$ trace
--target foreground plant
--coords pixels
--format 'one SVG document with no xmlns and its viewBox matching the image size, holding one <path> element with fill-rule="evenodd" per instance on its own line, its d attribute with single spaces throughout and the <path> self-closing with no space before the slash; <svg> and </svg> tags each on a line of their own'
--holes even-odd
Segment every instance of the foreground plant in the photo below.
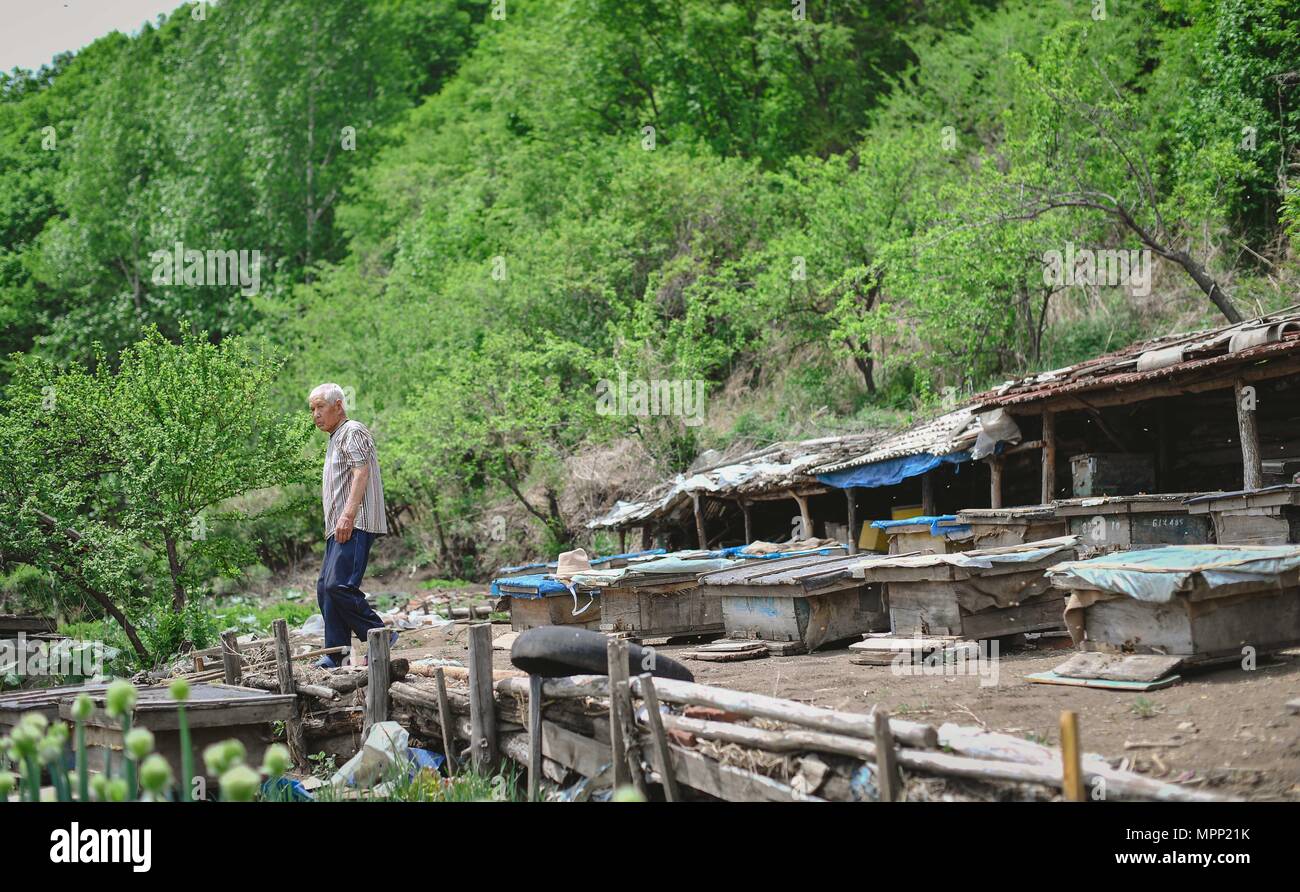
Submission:
<svg viewBox="0 0 1300 892">
<path fill-rule="evenodd" d="M 180 800 L 186 802 L 192 801 L 192 791 L 191 786 L 194 778 L 192 744 L 185 704 L 190 694 L 190 684 L 183 678 L 177 678 L 171 684 L 169 690 L 172 699 L 177 703 L 179 739 L 182 776 L 180 787 Z"/>
<path fill-rule="evenodd" d="M 75 723 L 76 745 L 76 767 L 78 791 L 78 796 L 81 801 L 89 801 L 90 796 L 89 777 L 87 758 L 85 723 L 93 713 L 94 704 L 89 695 L 83 692 L 77 696 L 73 704 L 72 713 Z"/>
</svg>

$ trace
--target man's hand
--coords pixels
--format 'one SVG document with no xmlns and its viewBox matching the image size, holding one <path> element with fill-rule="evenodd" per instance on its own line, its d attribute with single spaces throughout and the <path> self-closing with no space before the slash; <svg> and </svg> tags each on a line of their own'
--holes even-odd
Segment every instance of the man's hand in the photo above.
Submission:
<svg viewBox="0 0 1300 892">
<path fill-rule="evenodd" d="M 337 543 L 342 544 L 347 542 L 350 538 L 354 529 L 355 515 L 351 513 L 344 512 L 337 523 L 335 530 L 335 538 Z"/>
</svg>

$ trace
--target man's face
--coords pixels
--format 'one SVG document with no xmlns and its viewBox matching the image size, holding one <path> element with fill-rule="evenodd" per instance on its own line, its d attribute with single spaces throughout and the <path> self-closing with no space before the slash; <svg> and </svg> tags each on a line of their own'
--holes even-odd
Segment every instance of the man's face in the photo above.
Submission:
<svg viewBox="0 0 1300 892">
<path fill-rule="evenodd" d="M 341 399 L 330 403 L 323 397 L 317 396 L 311 398 L 309 404 L 315 426 L 325 432 L 330 432 L 335 429 L 342 420 L 345 415 Z"/>
</svg>

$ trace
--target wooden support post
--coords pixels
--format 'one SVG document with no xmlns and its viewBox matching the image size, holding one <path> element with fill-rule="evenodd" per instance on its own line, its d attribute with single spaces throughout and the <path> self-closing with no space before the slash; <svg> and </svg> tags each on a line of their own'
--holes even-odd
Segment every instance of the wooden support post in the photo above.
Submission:
<svg viewBox="0 0 1300 892">
<path fill-rule="evenodd" d="M 641 762 L 640 747 L 638 740 L 630 682 L 626 676 L 616 684 L 611 692 L 611 700 L 618 700 L 618 718 L 622 725 L 622 729 L 628 773 L 635 788 L 644 798 L 648 793 Z M 623 642 L 625 651 L 627 642 Z"/>
<path fill-rule="evenodd" d="M 1056 437 L 1055 412 L 1042 412 L 1042 437 L 1043 441 L 1042 456 L 1042 479 L 1041 504 L 1049 504 L 1054 500 L 1056 491 Z"/>
<path fill-rule="evenodd" d="M 844 490 L 846 496 L 848 533 L 848 554 L 858 554 L 858 530 L 855 491 L 854 487 L 849 487 Z"/>
<path fill-rule="evenodd" d="M 458 769 L 454 748 L 455 734 L 443 667 L 436 667 L 434 673 L 436 684 L 439 719 L 442 733 L 444 752 L 447 762 L 449 776 L 454 776 Z"/>
<path fill-rule="evenodd" d="M 990 508 L 1001 508 L 1003 504 L 1002 479 L 1003 473 L 1003 460 L 1001 456 L 990 456 L 987 460 L 990 471 Z"/>
<path fill-rule="evenodd" d="M 1250 490 L 1262 488 L 1262 467 L 1256 410 L 1257 399 L 1254 387 L 1239 379 L 1234 384 L 1234 391 L 1241 444 L 1243 467 L 1243 489 Z"/>
<path fill-rule="evenodd" d="M 651 549 L 653 545 L 653 535 L 651 526 L 647 524 L 641 527 L 641 550 L 646 551 Z"/>
<path fill-rule="evenodd" d="M 797 503 L 799 507 L 801 520 L 803 529 L 803 538 L 812 538 L 815 534 L 813 528 L 813 524 L 810 513 L 807 496 L 791 491 L 791 496 Z"/>
<path fill-rule="evenodd" d="M 542 676 L 531 675 L 529 680 L 528 719 L 529 748 L 528 783 L 528 801 L 533 802 L 538 801 L 542 774 L 543 755 L 542 704 Z"/>
<path fill-rule="evenodd" d="M 281 694 L 296 694 L 286 620 L 278 619 L 273 622 L 273 635 L 275 642 L 277 677 Z M 306 767 L 308 763 L 302 719 L 297 701 L 293 703 L 292 716 L 286 723 L 286 739 L 292 758 L 297 766 Z"/>
<path fill-rule="evenodd" d="M 627 528 L 620 528 L 618 532 L 619 534 L 619 553 L 623 554 L 627 553 L 626 541 L 627 537 Z"/>
<path fill-rule="evenodd" d="M 389 644 L 390 630 L 384 626 L 370 630 L 367 634 L 367 681 L 363 735 L 363 740 L 373 725 L 388 720 L 389 688 L 391 683 L 390 674 Z"/>
<path fill-rule="evenodd" d="M 226 631 L 221 634 L 222 648 L 222 658 L 224 674 L 224 682 L 229 685 L 237 686 L 241 683 L 242 675 L 242 659 L 236 633 L 232 631 Z"/>
<path fill-rule="evenodd" d="M 1170 434 L 1169 429 L 1167 404 L 1163 401 L 1158 401 L 1155 406 L 1155 430 L 1157 441 L 1156 466 L 1156 481 L 1157 491 L 1162 493 L 1171 491 L 1170 471 L 1171 467 Z"/>
<path fill-rule="evenodd" d="M 888 712 L 876 706 L 873 712 L 875 726 L 874 739 L 877 768 L 877 784 L 881 802 L 896 802 L 902 799 L 902 783 L 898 765 L 893 736 L 890 728 Z"/>
<path fill-rule="evenodd" d="M 495 702 L 493 687 L 491 623 L 472 623 L 469 627 L 469 689 L 471 720 L 471 758 L 476 771 L 484 775 L 490 774 L 497 764 L 498 749 L 497 744 Z"/>
<path fill-rule="evenodd" d="M 630 779 L 627 763 L 626 748 L 617 693 L 617 682 L 627 680 L 628 671 L 627 642 L 612 637 L 607 640 L 607 656 L 609 691 L 609 724 L 614 785 L 617 787 L 626 785 Z"/>
<path fill-rule="evenodd" d="M 638 676 L 640 693 L 645 703 L 648 716 L 648 724 L 652 734 L 655 751 L 655 767 L 661 779 L 667 802 L 680 802 L 680 795 L 666 735 L 659 709 L 659 703 L 650 672 Z"/>
<path fill-rule="evenodd" d="M 935 499 L 934 488 L 933 471 L 924 473 L 921 477 L 921 492 L 922 514 L 926 516 L 934 516 L 938 514 Z"/>
<path fill-rule="evenodd" d="M 752 529 L 751 506 L 748 501 L 741 499 L 740 506 L 743 513 L 744 523 L 744 539 L 746 544 L 754 542 Z"/>
<path fill-rule="evenodd" d="M 1066 710 L 1060 714 L 1060 733 L 1063 776 L 1063 792 L 1066 801 L 1086 801 L 1083 779 L 1077 713 Z"/>
<path fill-rule="evenodd" d="M 694 517 L 698 541 L 698 548 L 702 550 L 707 549 L 707 539 L 701 503 L 701 499 L 699 493 L 694 492 L 691 494 L 693 505 Z"/>
</svg>

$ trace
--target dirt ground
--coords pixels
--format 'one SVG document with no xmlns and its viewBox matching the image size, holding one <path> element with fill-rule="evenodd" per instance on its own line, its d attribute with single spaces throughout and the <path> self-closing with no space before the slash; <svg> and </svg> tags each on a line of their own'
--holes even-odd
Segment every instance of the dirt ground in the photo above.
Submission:
<svg viewBox="0 0 1300 892">
<path fill-rule="evenodd" d="M 809 655 L 774 657 L 735 663 L 685 662 L 701 683 L 781 697 L 839 710 L 865 712 L 879 702 L 893 714 L 937 725 L 947 722 L 976 725 L 1057 746 L 1060 711 L 1077 711 L 1084 748 L 1141 773 L 1249 799 L 1300 801 L 1300 715 L 1289 714 L 1285 703 L 1300 696 L 1300 648 L 1262 659 L 1251 672 L 1236 664 L 1189 673 L 1171 687 L 1142 694 L 1026 682 L 1026 675 L 1051 670 L 1068 658 L 1069 650 L 1022 648 L 1000 652 L 996 684 L 972 675 L 898 675 L 889 667 L 851 664 L 848 649 L 825 650 Z M 402 632 L 393 656 L 467 660 L 465 625 L 458 623 L 442 632 L 426 629 Z M 648 642 L 665 654 L 679 659 L 695 645 Z M 487 603 L 485 590 L 456 592 L 456 603 Z M 511 668 L 507 651 L 494 651 L 494 665 L 500 669 Z M 370 581 L 372 594 L 388 588 L 381 577 Z M 508 622 L 493 626 L 494 638 L 511 631 Z"/>
</svg>

